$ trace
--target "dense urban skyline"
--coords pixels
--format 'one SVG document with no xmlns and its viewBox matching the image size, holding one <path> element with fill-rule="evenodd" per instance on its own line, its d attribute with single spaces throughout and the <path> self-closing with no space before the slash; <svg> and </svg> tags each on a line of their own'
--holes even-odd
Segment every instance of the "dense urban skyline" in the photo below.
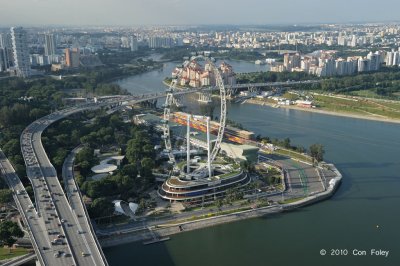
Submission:
<svg viewBox="0 0 400 266">
<path fill-rule="evenodd" d="M 373 0 L 360 1 L 356 0 L 341 0 L 330 2 L 313 0 L 293 1 L 289 0 L 275 1 L 251 0 L 243 2 L 219 1 L 204 0 L 200 6 L 191 0 L 187 1 L 179 0 L 133 0 L 99 1 L 89 0 L 84 2 L 75 0 L 68 1 L 64 0 L 53 1 L 47 0 L 28 0 L 26 1 L 11 1 L 1 7 L 0 14 L 0 22 L 3 26 L 18 25 L 42 25 L 47 24 L 60 25 L 151 25 L 168 24 L 172 25 L 217 24 L 280 24 L 325 23 L 372 22 L 399 20 L 397 11 L 400 7 L 400 2 L 393 0 L 383 0 L 378 3 Z"/>
</svg>

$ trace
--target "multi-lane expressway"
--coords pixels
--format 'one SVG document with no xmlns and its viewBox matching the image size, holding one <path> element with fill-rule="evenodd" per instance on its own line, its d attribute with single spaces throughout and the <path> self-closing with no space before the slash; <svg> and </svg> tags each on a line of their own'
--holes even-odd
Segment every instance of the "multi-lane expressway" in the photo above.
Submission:
<svg viewBox="0 0 400 266">
<path fill-rule="evenodd" d="M 21 148 L 27 169 L 27 175 L 31 182 L 35 194 L 36 208 L 38 215 L 38 220 L 44 225 L 46 242 L 41 249 L 51 250 L 52 261 L 56 261 L 56 265 L 107 265 L 104 255 L 88 220 L 86 214 L 83 204 L 81 201 L 72 208 L 65 195 L 57 176 L 57 173 L 46 154 L 41 141 L 41 133 L 52 123 L 74 113 L 93 108 L 97 108 L 97 105 L 84 105 L 86 106 L 72 108 L 56 112 L 37 120 L 28 126 L 23 132 L 21 136 Z M 45 262 L 46 266 L 55 264 Z"/>
</svg>

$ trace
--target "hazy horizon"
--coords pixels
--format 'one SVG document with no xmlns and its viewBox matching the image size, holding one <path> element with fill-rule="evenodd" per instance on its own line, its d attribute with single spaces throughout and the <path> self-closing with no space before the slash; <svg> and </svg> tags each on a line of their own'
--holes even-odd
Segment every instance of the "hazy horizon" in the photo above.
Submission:
<svg viewBox="0 0 400 266">
<path fill-rule="evenodd" d="M 269 0 L 250 0 L 243 2 L 202 0 L 201 5 L 192 0 L 88 0 L 84 1 L 72 0 L 16 0 L 12 1 L 0 0 L 3 4 L 0 13 L 0 26 L 4 27 L 13 25 L 32 26 L 44 25 L 63 26 L 75 26 L 79 25 L 98 26 L 107 26 L 174 25 L 285 25 L 297 24 L 362 23 L 379 23 L 399 21 L 398 11 L 400 7 L 400 0 L 382 0 L 378 3 L 372 0 L 337 0 L 332 3 L 325 3 L 319 0 L 306 0 L 293 2 L 293 0 L 282 0 L 278 2 Z"/>
</svg>

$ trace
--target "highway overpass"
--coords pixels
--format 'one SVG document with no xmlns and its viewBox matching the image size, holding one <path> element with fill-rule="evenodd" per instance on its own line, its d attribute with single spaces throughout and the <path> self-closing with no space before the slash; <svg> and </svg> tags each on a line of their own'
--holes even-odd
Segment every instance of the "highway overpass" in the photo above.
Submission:
<svg viewBox="0 0 400 266">
<path fill-rule="evenodd" d="M 90 103 L 65 109 L 48 115 L 37 120 L 30 124 L 23 132 L 20 139 L 22 152 L 26 166 L 27 174 L 33 188 L 35 199 L 35 208 L 27 195 L 21 182 L 19 181 L 18 190 L 24 194 L 18 195 L 16 201 L 24 199 L 23 203 L 19 211 L 28 219 L 25 223 L 32 234 L 31 239 L 40 263 L 44 265 L 108 265 L 92 227 L 78 188 L 73 179 L 66 180 L 67 197 L 65 194 L 58 179 L 56 171 L 48 158 L 41 141 L 41 135 L 46 128 L 53 123 L 70 115 L 87 110 L 93 110 L 110 106 L 119 108 L 121 106 L 165 97 L 164 93 L 153 94 L 138 96 L 118 96 L 108 98 L 96 103 Z M 2 166 L 7 178 L 19 180 L 11 165 L 3 154 Z M 199 89 L 177 92 L 178 95 L 191 93 Z"/>
</svg>

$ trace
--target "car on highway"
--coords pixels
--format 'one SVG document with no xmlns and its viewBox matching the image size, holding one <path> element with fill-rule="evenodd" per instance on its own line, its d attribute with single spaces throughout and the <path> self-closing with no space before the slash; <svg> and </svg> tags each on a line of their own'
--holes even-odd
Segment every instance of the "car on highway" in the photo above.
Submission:
<svg viewBox="0 0 400 266">
<path fill-rule="evenodd" d="M 64 251 L 56 251 L 58 252 L 54 253 L 54 257 L 58 258 L 59 257 L 65 253 Z"/>
<path fill-rule="evenodd" d="M 64 245 L 65 243 L 62 239 L 58 238 L 56 238 L 50 242 L 52 243 L 50 244 L 57 245 Z"/>
</svg>

